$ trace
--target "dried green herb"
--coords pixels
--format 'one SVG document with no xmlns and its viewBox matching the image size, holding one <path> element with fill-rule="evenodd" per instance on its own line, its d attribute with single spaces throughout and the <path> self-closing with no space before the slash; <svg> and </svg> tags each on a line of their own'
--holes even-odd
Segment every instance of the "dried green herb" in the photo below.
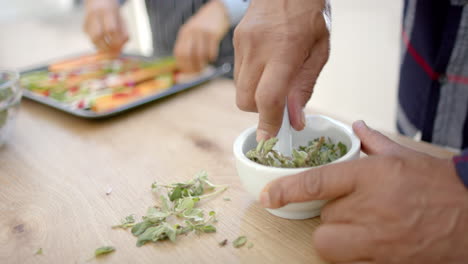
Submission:
<svg viewBox="0 0 468 264">
<path fill-rule="evenodd" d="M 96 249 L 94 254 L 96 258 L 97 257 L 98 257 L 102 255 L 108 254 L 115 251 L 115 248 L 112 246 L 102 246 L 104 247 L 100 247 Z"/>
<path fill-rule="evenodd" d="M 121 224 L 113 227 L 118 228 L 125 228 L 132 227 L 131 233 L 138 238 L 136 245 L 139 247 L 149 242 L 156 242 L 165 240 L 176 241 L 178 235 L 186 234 L 190 232 L 203 233 L 211 233 L 216 232 L 216 228 L 213 224 L 217 222 L 215 211 L 210 211 L 206 218 L 204 211 L 196 206 L 201 199 L 209 198 L 226 190 L 227 185 L 215 185 L 208 180 L 208 176 L 206 172 L 202 171 L 196 175 L 192 180 L 182 183 L 177 183 L 166 185 L 155 183 L 152 184 L 151 188 L 153 192 L 158 193 L 162 189 L 167 189 L 167 195 L 159 195 L 159 201 L 158 206 L 149 207 L 145 215 L 140 222 L 136 222 L 132 215 L 123 219 Z"/>
<path fill-rule="evenodd" d="M 181 183 L 176 183 L 168 185 L 160 184 L 156 183 L 156 182 L 152 184 L 152 191 L 158 192 L 161 187 L 168 189 L 168 197 L 171 202 L 182 198 L 189 197 L 197 197 L 201 199 L 207 198 L 216 195 L 221 192 L 225 191 L 228 187 L 225 185 L 216 185 L 212 183 L 208 180 L 208 174 L 204 171 L 200 171 L 194 178 L 187 182 Z M 214 190 L 219 189 L 214 192 L 209 194 L 203 195 L 206 191 Z"/>
<path fill-rule="evenodd" d="M 131 227 L 133 227 L 135 224 L 135 220 L 134 215 L 130 215 L 121 220 L 121 224 L 112 226 L 112 228 L 121 228 L 125 229 Z"/>
<path fill-rule="evenodd" d="M 224 197 L 223 200 L 226 201 L 231 201 L 231 198 L 227 197 Z"/>
<path fill-rule="evenodd" d="M 217 244 L 221 247 L 222 247 L 226 246 L 228 242 L 228 239 L 225 239 Z"/>
<path fill-rule="evenodd" d="M 254 244 L 252 242 L 248 242 L 247 244 L 247 248 L 250 249 L 254 247 Z"/>
<path fill-rule="evenodd" d="M 292 150 L 292 156 L 290 157 L 285 156 L 273 149 L 278 140 L 277 138 L 272 138 L 265 141 L 260 141 L 255 149 L 248 151 L 246 155 L 249 159 L 260 164 L 273 167 L 290 168 L 299 168 L 319 166 L 329 163 L 343 156 L 347 153 L 347 147 L 341 142 L 336 143 L 338 144 L 333 143 L 331 139 L 326 140 L 325 137 L 320 137 L 309 142 L 307 146 L 301 146 L 298 148 Z"/>
<path fill-rule="evenodd" d="M 240 236 L 233 241 L 233 245 L 235 248 L 239 248 L 245 245 L 247 241 L 247 240 L 246 236 Z"/>
<path fill-rule="evenodd" d="M 40 248 L 36 251 L 35 255 L 42 255 L 43 254 L 43 250 L 44 249 Z"/>
</svg>

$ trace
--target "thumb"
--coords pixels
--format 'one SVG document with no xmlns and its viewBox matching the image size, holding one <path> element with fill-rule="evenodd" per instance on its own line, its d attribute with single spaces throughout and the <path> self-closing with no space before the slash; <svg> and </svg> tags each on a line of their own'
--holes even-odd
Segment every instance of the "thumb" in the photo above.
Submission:
<svg viewBox="0 0 468 264">
<path fill-rule="evenodd" d="M 408 149 L 398 144 L 379 132 L 367 126 L 367 125 L 364 121 L 360 120 L 353 123 L 353 129 L 356 134 L 361 140 L 361 148 L 363 152 L 369 155 L 381 155 L 400 154 L 408 151 Z"/>
<path fill-rule="evenodd" d="M 298 174 L 280 178 L 268 184 L 263 190 L 259 198 L 263 206 L 269 208 L 279 208 L 289 203 L 302 202 L 314 200 L 332 200 L 350 194 L 357 188 L 360 177 L 363 171 L 370 170 L 370 164 L 364 160 L 357 160 L 353 161 L 338 163 L 311 169 Z"/>
</svg>

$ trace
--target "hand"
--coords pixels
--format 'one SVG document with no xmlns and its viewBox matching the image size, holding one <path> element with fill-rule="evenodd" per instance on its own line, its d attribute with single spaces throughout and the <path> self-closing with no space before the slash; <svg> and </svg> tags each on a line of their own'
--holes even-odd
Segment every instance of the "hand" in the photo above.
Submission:
<svg viewBox="0 0 468 264">
<path fill-rule="evenodd" d="M 260 198 L 265 207 L 276 208 L 289 203 L 313 200 L 332 200 L 323 208 L 321 217 L 323 224 L 314 233 L 314 244 L 320 255 L 328 261 L 340 263 L 468 263 L 468 192 L 457 175 L 452 161 L 432 157 L 398 145 L 378 132 L 370 129 L 361 121 L 352 126 L 362 142 L 362 148 L 370 157 L 354 161 L 334 164 L 310 170 L 304 173 L 279 179 L 267 186 Z"/>
<path fill-rule="evenodd" d="M 84 30 L 89 36 L 96 47 L 100 51 L 111 51 L 120 52 L 125 43 L 128 41 L 128 34 L 123 20 L 119 10 L 119 3 L 115 0 L 85 0 L 85 6 L 86 12 L 85 17 Z"/>
<path fill-rule="evenodd" d="M 266 139 L 276 135 L 281 125 L 284 108 L 287 99 L 291 125 L 297 130 L 302 130 L 305 125 L 303 109 L 310 98 L 317 78 L 329 56 L 329 30 L 324 15 L 326 8 L 326 0 L 252 0 L 246 14 L 234 32 L 235 63 L 234 76 L 236 82 L 237 92 L 236 99 L 237 105 L 241 110 L 259 113 L 259 122 L 257 132 L 257 140 Z"/>
<path fill-rule="evenodd" d="M 180 28 L 174 49 L 174 54 L 178 64 L 182 71 L 189 72 L 199 72 L 210 62 L 215 61 L 218 56 L 220 42 L 229 30 L 230 24 L 228 15 L 223 4 L 217 0 L 212 0 L 206 4 Z"/>
</svg>

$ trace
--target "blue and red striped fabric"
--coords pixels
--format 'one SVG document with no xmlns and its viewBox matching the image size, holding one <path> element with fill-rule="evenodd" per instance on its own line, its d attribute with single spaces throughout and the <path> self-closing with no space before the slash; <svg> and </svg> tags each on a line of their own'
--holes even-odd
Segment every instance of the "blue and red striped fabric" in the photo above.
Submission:
<svg viewBox="0 0 468 264">
<path fill-rule="evenodd" d="M 468 148 L 468 13 L 467 0 L 449 0 L 445 1 L 431 0 L 405 0 L 405 6 L 402 35 L 403 47 L 403 52 L 400 76 L 399 93 L 398 121 L 397 126 L 400 132 L 412 137 L 420 132 L 422 140 L 457 149 Z"/>
</svg>

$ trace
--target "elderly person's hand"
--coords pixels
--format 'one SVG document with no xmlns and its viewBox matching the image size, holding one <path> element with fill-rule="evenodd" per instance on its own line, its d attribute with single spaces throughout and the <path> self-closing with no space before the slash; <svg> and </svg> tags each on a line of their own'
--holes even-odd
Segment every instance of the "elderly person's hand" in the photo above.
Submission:
<svg viewBox="0 0 468 264">
<path fill-rule="evenodd" d="M 119 4 L 117 0 L 85 0 L 85 8 L 86 12 L 85 17 L 84 30 L 89 36 L 96 47 L 100 51 L 109 51 L 120 52 L 125 43 L 128 41 L 128 35 L 127 30 L 119 10 Z"/>
<path fill-rule="evenodd" d="M 291 125 L 297 130 L 302 130 L 305 125 L 303 109 L 310 98 L 317 78 L 329 56 L 329 14 L 325 0 L 252 0 L 247 13 L 236 28 L 234 33 L 235 63 L 234 75 L 237 89 L 236 104 L 241 110 L 259 112 L 259 122 L 257 132 L 257 140 L 269 138 L 277 134 L 282 122 L 283 111 L 287 98 Z"/>
<path fill-rule="evenodd" d="M 362 141 L 362 150 L 370 156 L 359 160 L 334 164 L 310 170 L 300 174 L 279 179 L 268 185 L 261 194 L 261 201 L 264 206 L 271 208 L 277 208 L 292 202 L 301 202 L 311 200 L 332 200 L 323 208 L 321 218 L 323 223 L 314 234 L 314 244 L 318 252 L 324 259 L 336 263 L 420 263 L 429 264 L 468 263 L 468 192 L 458 176 L 451 160 L 437 158 L 400 146 L 378 132 L 367 127 L 363 121 L 353 124 L 353 129 Z"/>
<path fill-rule="evenodd" d="M 199 72 L 209 63 L 215 61 L 218 56 L 220 43 L 223 38 L 229 30 L 230 26 L 229 18 L 224 6 L 219 0 L 212 0 L 206 4 L 180 28 L 174 49 L 174 54 L 178 64 L 182 71 L 187 72 Z"/>
</svg>

